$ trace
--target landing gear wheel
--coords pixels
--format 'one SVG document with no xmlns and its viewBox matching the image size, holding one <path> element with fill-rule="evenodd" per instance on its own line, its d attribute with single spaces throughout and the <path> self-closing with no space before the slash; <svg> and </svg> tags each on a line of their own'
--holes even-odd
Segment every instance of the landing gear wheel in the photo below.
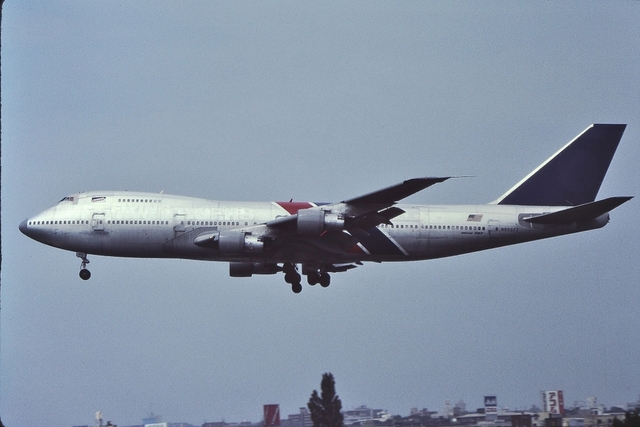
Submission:
<svg viewBox="0 0 640 427">
<path fill-rule="evenodd" d="M 329 274 L 325 272 L 320 275 L 319 284 L 324 288 L 329 287 L 331 278 Z"/>
<path fill-rule="evenodd" d="M 292 284 L 297 283 L 299 283 L 301 279 L 301 277 L 298 273 L 294 271 L 295 272 L 286 273 L 285 276 L 285 282 Z"/>
<path fill-rule="evenodd" d="M 284 278 L 287 283 L 291 284 L 292 291 L 297 294 L 301 292 L 302 290 L 301 280 L 301 276 L 298 272 L 295 264 L 291 263 L 285 263 L 283 266 L 283 271 L 285 274 Z"/>
<path fill-rule="evenodd" d="M 79 275 L 82 280 L 86 280 L 90 279 L 91 275 L 90 271 L 87 269 L 81 269 L 79 273 Z"/>
<path fill-rule="evenodd" d="M 87 253 L 76 252 L 76 256 L 82 260 L 79 275 L 82 280 L 87 280 L 91 277 L 91 273 L 90 272 L 86 267 L 90 262 L 87 257 Z"/>
<path fill-rule="evenodd" d="M 314 272 L 310 272 L 307 276 L 307 280 L 309 285 L 313 286 L 319 283 L 320 283 L 320 276 L 318 273 Z"/>
</svg>

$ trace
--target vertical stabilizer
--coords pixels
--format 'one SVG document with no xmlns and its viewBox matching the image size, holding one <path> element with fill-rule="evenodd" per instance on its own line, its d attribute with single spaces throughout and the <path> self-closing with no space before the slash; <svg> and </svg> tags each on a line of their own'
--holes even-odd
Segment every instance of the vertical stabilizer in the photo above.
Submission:
<svg viewBox="0 0 640 427">
<path fill-rule="evenodd" d="M 554 206 L 574 206 L 594 201 L 625 129 L 626 124 L 593 124 L 537 168 L 493 203 L 507 205 Z"/>
</svg>

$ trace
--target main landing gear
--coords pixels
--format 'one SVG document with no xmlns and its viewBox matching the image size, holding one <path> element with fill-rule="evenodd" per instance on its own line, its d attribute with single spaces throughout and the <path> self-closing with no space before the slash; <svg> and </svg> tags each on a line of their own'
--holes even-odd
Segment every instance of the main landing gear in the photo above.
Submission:
<svg viewBox="0 0 640 427">
<path fill-rule="evenodd" d="M 298 273 L 296 264 L 290 263 L 285 263 L 283 267 L 283 271 L 285 275 L 285 281 L 290 284 L 294 293 L 300 293 L 302 290 L 301 279 L 301 275 Z M 303 272 L 307 277 L 308 284 L 312 286 L 318 284 L 319 284 L 324 288 L 329 287 L 331 278 L 327 272 L 319 270 L 307 270 L 303 265 Z"/>
<path fill-rule="evenodd" d="M 289 283 L 292 287 L 292 291 L 296 294 L 302 292 L 301 277 L 297 270 L 296 265 L 291 263 L 285 263 L 283 267 L 283 271 L 285 275 L 285 282 Z"/>
<path fill-rule="evenodd" d="M 307 274 L 307 280 L 309 285 L 313 286 L 319 284 L 326 289 L 330 284 L 330 279 L 331 279 L 329 274 L 325 272 L 316 271 L 312 271 Z"/>
<path fill-rule="evenodd" d="M 76 256 L 82 259 L 79 275 L 82 280 L 87 280 L 91 277 L 91 273 L 90 272 L 86 267 L 90 262 L 87 257 L 87 253 L 82 253 L 78 252 L 77 251 Z"/>
</svg>

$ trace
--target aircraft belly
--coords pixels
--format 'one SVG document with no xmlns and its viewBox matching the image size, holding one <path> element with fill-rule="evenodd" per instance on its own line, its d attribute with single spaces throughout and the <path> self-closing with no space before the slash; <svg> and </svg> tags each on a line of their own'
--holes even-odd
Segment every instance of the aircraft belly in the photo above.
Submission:
<svg viewBox="0 0 640 427">
<path fill-rule="evenodd" d="M 161 241 L 152 239 L 143 238 L 135 233 L 130 232 L 126 234 L 103 231 L 98 232 L 94 231 L 79 235 L 75 235 L 64 249 L 91 254 L 112 256 L 129 257 L 145 257 L 154 258 L 167 256 L 162 251 Z"/>
</svg>

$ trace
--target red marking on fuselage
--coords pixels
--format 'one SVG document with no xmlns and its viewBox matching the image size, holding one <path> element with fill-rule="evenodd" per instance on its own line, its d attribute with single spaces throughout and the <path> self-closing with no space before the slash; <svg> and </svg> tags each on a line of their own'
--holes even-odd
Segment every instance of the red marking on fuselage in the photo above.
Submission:
<svg viewBox="0 0 640 427">
<path fill-rule="evenodd" d="M 288 213 L 292 215 L 297 213 L 299 210 L 304 209 L 310 208 L 316 205 L 313 204 L 308 202 L 276 202 L 278 205 L 285 209 Z"/>
<path fill-rule="evenodd" d="M 367 255 L 367 252 L 362 249 L 363 248 L 359 246 L 361 245 L 356 244 L 347 250 L 348 253 L 362 255 Z"/>
</svg>

